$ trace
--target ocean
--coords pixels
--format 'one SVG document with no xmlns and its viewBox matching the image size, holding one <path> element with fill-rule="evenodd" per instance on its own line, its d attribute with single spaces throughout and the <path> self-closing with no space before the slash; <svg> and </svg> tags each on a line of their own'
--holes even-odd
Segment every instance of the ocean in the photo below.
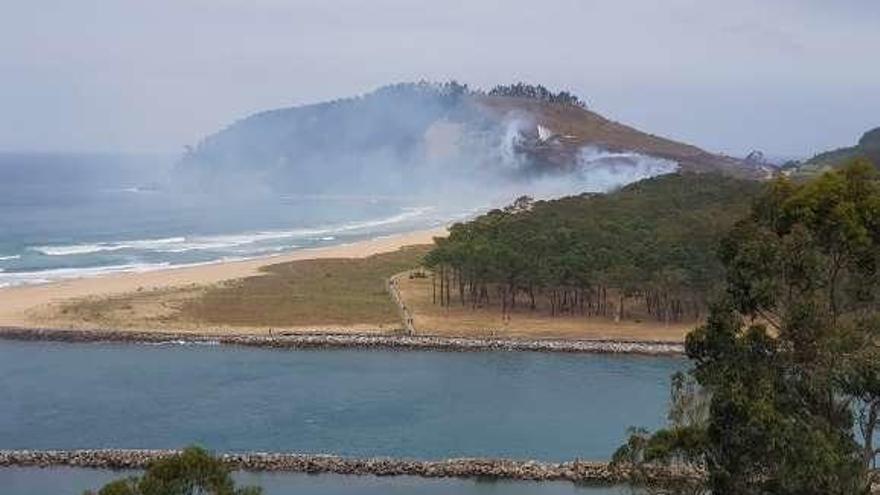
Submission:
<svg viewBox="0 0 880 495">
<path fill-rule="evenodd" d="M 472 213 L 473 209 L 460 206 L 442 207 L 415 198 L 360 195 L 292 195 L 252 189 L 216 193 L 176 188 L 171 174 L 175 157 L 158 155 L 7 153 L 0 154 L 0 287 L 125 271 L 143 271 L 169 267 L 264 256 L 297 249 L 336 244 L 436 226 Z"/>
</svg>

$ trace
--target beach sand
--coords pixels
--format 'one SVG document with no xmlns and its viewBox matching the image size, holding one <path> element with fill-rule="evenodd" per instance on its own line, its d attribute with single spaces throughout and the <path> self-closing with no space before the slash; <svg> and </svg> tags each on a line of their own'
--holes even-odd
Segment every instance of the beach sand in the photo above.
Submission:
<svg viewBox="0 0 880 495">
<path fill-rule="evenodd" d="M 172 332 L 197 335 L 264 335 L 271 329 L 294 333 L 396 334 L 401 326 L 396 310 L 382 312 L 380 307 L 389 294 L 360 283 L 377 275 L 353 271 L 350 264 L 339 265 L 331 260 L 361 260 L 373 255 L 397 252 L 401 247 L 430 244 L 434 237 L 447 235 L 446 228 L 436 228 L 334 246 L 299 250 L 277 256 L 135 273 L 116 274 L 0 289 L 0 327 L 31 329 L 88 330 L 124 332 Z M 431 302 L 430 280 L 402 277 L 398 282 L 400 293 L 414 319 L 416 334 L 474 338 L 514 338 L 656 342 L 680 342 L 698 322 L 666 324 L 649 321 L 616 321 L 599 317 L 551 316 L 521 310 L 506 322 L 496 309 L 474 309 L 457 305 L 443 309 Z M 358 278 L 343 288 L 327 289 L 334 297 L 303 298 L 303 293 L 291 292 L 290 279 L 270 280 L 260 278 L 247 286 L 243 293 L 225 292 L 232 302 L 217 301 L 195 316 L 181 310 L 189 301 L 202 300 L 207 291 L 243 284 L 243 279 L 271 274 L 261 267 L 299 261 L 296 278 L 305 277 L 303 283 L 315 284 L 315 272 L 323 279 L 324 270 L 337 276 Z M 296 309 L 277 295 L 294 298 Z M 368 304 L 371 311 L 354 308 L 357 303 Z M 368 265 L 356 263 L 362 269 Z"/>
<path fill-rule="evenodd" d="M 242 261 L 226 262 L 142 272 L 111 274 L 103 276 L 65 280 L 45 284 L 0 288 L 0 327 L 32 327 L 51 326 L 51 322 L 39 315 L 46 314 L 46 309 L 74 299 L 111 297 L 132 292 L 161 290 L 197 286 L 206 286 L 233 279 L 261 275 L 260 267 L 285 262 L 312 259 L 347 258 L 363 258 L 371 255 L 395 251 L 404 246 L 431 243 L 435 236 L 446 236 L 446 227 L 388 236 L 341 245 L 298 250 L 281 255 Z"/>
</svg>

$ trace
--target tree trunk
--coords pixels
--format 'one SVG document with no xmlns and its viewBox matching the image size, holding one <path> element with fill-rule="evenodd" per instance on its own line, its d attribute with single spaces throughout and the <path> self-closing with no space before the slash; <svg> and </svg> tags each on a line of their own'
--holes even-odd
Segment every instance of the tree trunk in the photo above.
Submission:
<svg viewBox="0 0 880 495">
<path fill-rule="evenodd" d="M 443 299 L 444 291 L 445 270 L 441 265 L 439 276 L 439 295 L 440 303 L 441 307 L 444 306 L 444 297 Z"/>
<path fill-rule="evenodd" d="M 862 434 L 864 439 L 863 456 L 864 465 L 867 469 L 871 469 L 875 467 L 876 452 L 873 446 L 873 438 L 877 426 L 878 418 L 878 414 L 880 414 L 880 403 L 876 400 L 866 405 L 867 411 L 866 416 L 862 423 Z"/>
<path fill-rule="evenodd" d="M 620 322 L 624 317 L 624 295 L 622 291 L 619 294 L 618 310 L 616 314 L 615 322 Z"/>
</svg>

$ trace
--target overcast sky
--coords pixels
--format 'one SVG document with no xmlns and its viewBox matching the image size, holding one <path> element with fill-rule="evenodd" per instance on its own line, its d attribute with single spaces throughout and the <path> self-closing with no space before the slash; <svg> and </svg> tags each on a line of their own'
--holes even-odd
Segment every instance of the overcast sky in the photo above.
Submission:
<svg viewBox="0 0 880 495">
<path fill-rule="evenodd" d="M 854 142 L 864 130 L 880 125 L 880 0 L 660 0 L 654 1 L 528 0 L 324 0 L 320 1 L 276 0 L 8 0 L 0 10 L 0 150 L 111 150 L 175 152 L 236 119 L 260 110 L 309 103 L 362 93 L 390 82 L 454 79 L 481 87 L 522 80 L 576 92 L 597 112 L 650 132 L 694 143 L 710 150 L 738 154 L 759 148 L 770 154 L 801 155 Z"/>
</svg>

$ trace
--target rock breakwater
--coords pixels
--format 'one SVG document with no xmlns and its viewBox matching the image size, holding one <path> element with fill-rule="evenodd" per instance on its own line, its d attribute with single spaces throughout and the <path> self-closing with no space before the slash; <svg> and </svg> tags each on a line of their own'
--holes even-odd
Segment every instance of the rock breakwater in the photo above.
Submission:
<svg viewBox="0 0 880 495">
<path fill-rule="evenodd" d="M 669 355 L 684 353 L 683 344 L 674 342 L 649 342 L 597 340 L 525 339 L 503 338 L 476 338 L 338 333 L 286 333 L 282 330 L 274 330 L 271 335 L 245 334 L 204 334 L 134 331 L 94 330 L 75 330 L 2 327 L 0 331 L 0 339 L 36 341 L 83 342 L 121 342 L 163 344 L 219 344 L 277 348 L 305 349 L 340 348 L 366 348 L 412 350 L 455 351 L 515 351 Z"/>
<path fill-rule="evenodd" d="M 259 471 L 277 471 L 355 475 L 398 476 L 404 475 L 432 478 L 475 478 L 541 481 L 570 481 L 576 483 L 611 484 L 625 483 L 629 481 L 629 473 L 625 470 L 613 468 L 608 463 L 580 461 L 553 463 L 525 460 L 495 459 L 451 459 L 430 461 L 384 458 L 349 458 L 333 456 L 286 453 L 227 453 L 218 455 L 232 470 Z M 145 469 L 151 461 L 177 454 L 174 450 L 99 449 L 95 450 L 34 451 L 30 450 L 0 450 L 0 467 L 22 466 L 35 467 L 60 466 L 119 470 Z M 658 482 L 693 476 L 693 473 L 669 468 L 657 468 L 649 478 Z"/>
</svg>

